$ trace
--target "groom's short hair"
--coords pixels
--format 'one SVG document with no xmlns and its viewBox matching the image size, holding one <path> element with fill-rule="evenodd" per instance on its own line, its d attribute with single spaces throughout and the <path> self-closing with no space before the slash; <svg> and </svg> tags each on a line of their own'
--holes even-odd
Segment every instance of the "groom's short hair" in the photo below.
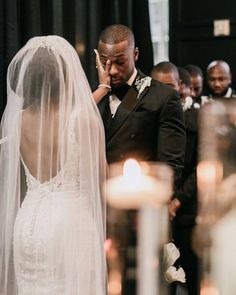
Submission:
<svg viewBox="0 0 236 295">
<path fill-rule="evenodd" d="M 99 37 L 99 41 L 111 45 L 119 43 L 123 41 L 128 41 L 128 43 L 129 45 L 134 47 L 135 45 L 134 35 L 131 29 L 128 27 L 124 25 L 120 24 L 115 24 L 107 27 L 102 31 Z"/>
</svg>

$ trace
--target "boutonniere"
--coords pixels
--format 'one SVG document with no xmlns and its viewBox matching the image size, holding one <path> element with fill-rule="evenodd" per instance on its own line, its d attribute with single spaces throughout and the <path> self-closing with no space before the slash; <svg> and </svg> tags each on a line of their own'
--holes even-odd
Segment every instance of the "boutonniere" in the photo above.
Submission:
<svg viewBox="0 0 236 295">
<path fill-rule="evenodd" d="M 180 252 L 179 251 L 173 243 L 168 243 L 164 245 L 164 261 L 166 270 L 164 274 L 164 276 L 167 282 L 170 283 L 177 281 L 184 283 L 186 282 L 185 273 L 182 267 L 179 267 L 177 270 L 173 265 L 180 256 Z"/>
<path fill-rule="evenodd" d="M 194 108 L 199 109 L 200 108 L 200 104 L 199 103 L 195 103 L 193 104 Z"/>
<path fill-rule="evenodd" d="M 192 106 L 197 109 L 201 108 L 200 107 L 200 104 L 193 101 L 192 97 L 189 96 L 185 98 L 185 100 L 182 105 L 183 109 L 183 111 L 188 111 L 186 110 L 191 109 Z"/>
<path fill-rule="evenodd" d="M 147 77 L 149 76 L 145 77 L 141 79 L 138 77 L 135 82 L 135 86 L 138 92 L 137 100 L 139 97 L 146 87 L 149 87 L 151 84 L 151 77 Z"/>
</svg>

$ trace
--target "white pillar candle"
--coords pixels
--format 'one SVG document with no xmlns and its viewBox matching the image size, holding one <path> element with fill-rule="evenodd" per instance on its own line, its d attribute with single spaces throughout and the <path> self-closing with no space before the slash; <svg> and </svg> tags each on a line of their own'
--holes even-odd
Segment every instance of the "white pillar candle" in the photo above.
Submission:
<svg viewBox="0 0 236 295">
<path fill-rule="evenodd" d="M 160 293 L 159 278 L 159 272 L 160 268 L 159 261 L 159 249 L 164 245 L 163 237 L 160 228 L 167 233 L 168 229 L 168 217 L 167 210 L 163 211 L 160 207 L 170 199 L 172 194 L 172 171 L 164 164 L 157 163 L 149 165 L 152 175 L 145 174 L 136 160 L 127 160 L 124 165 L 123 170 L 123 174 L 117 176 L 120 166 L 113 168 L 118 170 L 112 172 L 113 177 L 107 180 L 106 189 L 107 201 L 109 205 L 118 209 L 139 209 L 138 220 L 139 218 L 138 229 L 138 295 L 146 294 L 151 295 L 156 295 Z"/>
<path fill-rule="evenodd" d="M 123 175 L 118 176 L 107 180 L 106 187 L 107 202 L 113 207 L 121 209 L 135 209 L 148 205 L 157 207 L 166 202 L 170 197 L 172 192 L 171 183 L 162 181 L 152 176 L 145 175 L 142 171 L 137 161 L 130 159 L 125 162 L 123 171 Z"/>
</svg>

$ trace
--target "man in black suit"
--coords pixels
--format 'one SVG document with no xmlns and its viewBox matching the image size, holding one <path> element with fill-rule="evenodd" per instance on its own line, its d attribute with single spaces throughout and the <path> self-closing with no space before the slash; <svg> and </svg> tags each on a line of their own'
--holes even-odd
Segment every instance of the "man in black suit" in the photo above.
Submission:
<svg viewBox="0 0 236 295">
<path fill-rule="evenodd" d="M 181 256 L 179 261 L 186 273 L 186 282 L 189 295 L 199 295 L 199 262 L 197 256 L 192 247 L 192 239 L 193 233 L 196 223 L 197 207 L 198 203 L 197 196 L 197 191 L 196 170 L 198 159 L 198 117 L 200 105 L 191 96 L 191 78 L 189 73 L 183 68 L 178 67 L 181 82 L 180 89 L 180 95 L 183 106 L 186 131 L 186 150 L 184 163 L 184 167 L 179 188 L 175 192 L 175 197 L 180 201 L 181 205 L 176 214 L 176 216 L 173 221 L 173 234 L 176 244 L 180 248 Z"/>
<path fill-rule="evenodd" d="M 98 55 L 102 64 L 105 70 L 109 62 L 109 68 L 110 84 L 104 85 L 99 85 L 99 88 L 111 89 L 101 100 L 98 105 L 105 126 L 106 144 L 106 151 L 108 163 L 119 162 L 131 158 L 144 161 L 159 161 L 167 163 L 173 168 L 175 177 L 175 185 L 179 183 L 183 166 L 185 146 L 185 130 L 183 120 L 183 113 L 178 93 L 171 88 L 148 77 L 135 67 L 135 63 L 138 59 L 139 52 L 135 44 L 134 37 L 132 31 L 126 26 L 117 24 L 105 28 L 100 35 L 98 46 Z M 122 294 L 134 294 L 126 288 Z"/>
<path fill-rule="evenodd" d="M 159 81 L 167 84 L 179 91 L 184 112 L 184 118 L 186 130 L 186 149 L 185 154 L 184 167 L 179 187 L 175 191 L 173 200 L 169 203 L 169 212 L 172 217 L 173 238 L 176 245 L 180 251 L 180 259 L 176 262 L 182 266 L 186 274 L 186 282 L 188 293 L 190 295 L 195 295 L 199 294 L 199 282 L 198 259 L 192 248 L 192 233 L 194 228 L 197 211 L 197 197 L 196 174 L 198 139 L 198 112 L 200 105 L 190 96 L 191 90 L 190 86 L 191 82 L 189 73 L 185 69 L 176 67 L 173 63 L 166 61 L 158 64 L 151 70 L 151 76 Z M 173 294 L 175 294 L 175 288 L 173 288 Z"/>
<path fill-rule="evenodd" d="M 153 161 L 159 161 L 167 163 L 173 168 L 175 175 L 175 183 L 179 182 L 183 166 L 183 162 L 185 145 L 185 131 L 183 121 L 183 113 L 178 93 L 169 87 L 158 82 L 145 75 L 138 69 L 134 66 L 139 54 L 138 49 L 135 45 L 132 31 L 127 27 L 123 25 L 113 25 L 104 29 L 99 38 L 98 50 L 102 64 L 105 66 L 108 59 L 111 63 L 110 68 L 110 80 L 112 91 L 107 93 L 98 104 L 99 109 L 104 123 L 106 134 L 106 141 L 107 157 L 108 163 L 123 161 L 128 158 L 132 157 L 138 160 Z"/>
</svg>

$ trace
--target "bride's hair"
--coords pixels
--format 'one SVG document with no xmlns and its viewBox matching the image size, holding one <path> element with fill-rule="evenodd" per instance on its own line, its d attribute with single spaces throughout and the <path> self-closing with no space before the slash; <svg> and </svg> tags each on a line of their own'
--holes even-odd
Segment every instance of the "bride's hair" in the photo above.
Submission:
<svg viewBox="0 0 236 295">
<path fill-rule="evenodd" d="M 61 56 L 57 57 L 60 59 L 59 63 L 51 48 L 39 47 L 36 51 L 31 54 L 31 60 L 29 61 L 26 70 L 23 65 L 27 59 L 27 54 L 29 54 L 30 49 L 26 51 L 21 60 L 19 60 L 15 67 L 13 74 L 10 77 L 11 80 L 9 82 L 13 91 L 17 92 L 16 86 L 20 87 L 19 86 L 19 78 L 23 75 L 22 79 L 23 90 L 22 95 L 24 98 L 24 108 L 25 108 L 33 103 L 39 103 L 41 98 L 43 88 L 47 88 L 51 93 L 43 93 L 47 96 L 51 96 L 49 98 L 54 100 L 52 102 L 59 102 L 60 86 L 60 80 L 64 79 L 63 83 L 66 83 L 66 65 L 64 60 Z M 48 83 L 48 87 L 44 84 Z M 62 67 L 61 69 L 58 67 Z"/>
<path fill-rule="evenodd" d="M 59 70 L 57 62 L 55 57 L 52 53 L 50 49 L 40 47 L 34 54 L 30 62 L 27 70 L 23 79 L 27 82 L 23 84 L 26 85 L 24 89 L 24 97 L 28 99 L 38 100 L 41 96 L 41 89 L 45 86 L 44 83 L 50 83 L 50 96 L 54 98 L 59 98 L 60 89 Z"/>
</svg>

